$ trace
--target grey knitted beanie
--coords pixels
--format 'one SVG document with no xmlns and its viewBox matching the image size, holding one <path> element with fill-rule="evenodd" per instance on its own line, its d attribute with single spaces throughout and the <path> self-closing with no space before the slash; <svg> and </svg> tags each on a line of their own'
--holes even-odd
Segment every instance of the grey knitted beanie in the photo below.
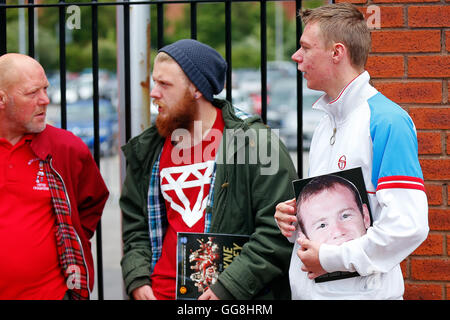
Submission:
<svg viewBox="0 0 450 320">
<path fill-rule="evenodd" d="M 218 94 L 223 90 L 224 86 L 227 67 L 227 63 L 218 52 L 209 46 L 198 41 L 190 39 L 183 39 L 161 48 L 158 52 L 164 52 L 171 56 L 180 66 L 184 72 L 206 99 L 212 102 L 214 94 Z"/>
</svg>

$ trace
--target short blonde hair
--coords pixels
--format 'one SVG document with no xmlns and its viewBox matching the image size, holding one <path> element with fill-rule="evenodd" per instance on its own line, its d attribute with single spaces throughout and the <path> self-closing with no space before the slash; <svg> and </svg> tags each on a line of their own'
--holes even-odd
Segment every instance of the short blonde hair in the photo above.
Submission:
<svg viewBox="0 0 450 320">
<path fill-rule="evenodd" d="M 156 56 L 154 62 L 154 63 L 161 62 L 169 62 L 169 61 L 173 62 L 177 63 L 176 62 L 171 56 L 164 52 L 159 52 Z"/>
<path fill-rule="evenodd" d="M 164 52 L 159 52 L 156 56 L 154 60 L 154 64 L 159 63 L 170 62 L 174 63 L 178 65 L 177 61 L 174 59 L 168 54 Z M 182 69 L 183 78 L 187 84 L 191 83 L 190 79 L 187 76 Z"/>
<path fill-rule="evenodd" d="M 329 46 L 338 42 L 342 43 L 347 47 L 352 65 L 359 68 L 364 68 L 366 63 L 371 46 L 371 38 L 369 29 L 362 13 L 354 6 L 348 3 L 340 3 L 338 4 L 331 4 L 313 9 L 307 9 L 300 12 L 300 17 L 305 24 L 318 22 L 325 46 Z"/>
</svg>

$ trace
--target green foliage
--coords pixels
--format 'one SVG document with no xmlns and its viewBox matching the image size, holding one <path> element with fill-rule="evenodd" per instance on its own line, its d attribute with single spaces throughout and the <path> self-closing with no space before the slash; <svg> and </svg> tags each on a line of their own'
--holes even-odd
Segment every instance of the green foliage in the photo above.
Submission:
<svg viewBox="0 0 450 320">
<path fill-rule="evenodd" d="M 248 67 L 259 67 L 261 59 L 261 41 L 260 35 L 261 31 L 260 20 L 261 7 L 259 2 L 234 2 L 231 7 L 231 18 L 232 60 L 233 68 Z M 221 3 L 199 3 L 197 7 L 197 39 L 211 46 L 217 50 L 225 57 L 225 4 Z M 165 35 L 165 42 L 170 43 L 183 38 L 190 37 L 190 6 L 186 5 L 183 17 L 175 23 L 169 24 L 165 24 L 165 30 L 169 30 Z M 267 22 L 266 26 L 267 42 L 267 60 L 275 60 L 275 17 L 276 11 L 275 6 L 280 4 L 273 2 L 267 2 L 266 7 Z M 295 19 L 289 20 L 283 10 L 282 28 L 283 32 L 284 51 L 282 60 L 288 60 L 296 48 L 295 37 Z M 156 44 L 155 40 L 152 44 Z"/>
<path fill-rule="evenodd" d="M 38 39 L 36 42 L 35 48 L 37 53 L 37 56 L 40 62 L 43 66 L 45 70 L 59 70 L 59 49 L 58 40 L 50 30 L 43 28 L 39 29 Z"/>
<path fill-rule="evenodd" d="M 246 67 L 259 67 L 261 58 L 260 21 L 260 2 L 233 2 L 231 6 L 232 38 L 232 60 L 233 68 Z M 36 8 L 35 14 L 38 25 L 38 35 L 35 41 L 37 56 L 46 69 L 55 70 L 59 68 L 59 8 L 55 7 Z M 88 6 L 79 6 L 81 15 L 79 29 L 69 30 L 66 25 L 66 58 L 68 71 L 78 71 L 92 67 L 92 20 L 91 15 L 93 9 Z M 225 3 L 197 3 L 197 39 L 216 48 L 225 58 Z M 116 6 L 98 6 L 98 32 L 99 58 L 100 66 L 114 72 L 116 70 Z M 190 5 L 185 3 L 183 16 L 178 19 L 173 19 L 165 14 L 164 21 L 164 30 L 165 44 L 184 38 L 190 38 Z M 269 61 L 275 59 L 275 40 L 276 34 L 275 17 L 276 11 L 275 7 L 280 2 L 266 1 L 267 21 L 266 27 L 267 39 L 267 57 Z M 19 9 L 7 9 L 8 52 L 17 52 L 19 48 Z M 289 60 L 296 47 L 295 36 L 295 19 L 289 19 L 284 15 L 282 27 L 282 34 L 284 49 L 282 60 Z M 151 41 L 152 49 L 156 50 L 157 38 L 157 11 L 155 5 L 144 5 L 141 10 L 150 10 L 151 16 Z M 303 0 L 303 6 L 309 8 L 318 6 L 327 1 L 321 0 Z M 25 9 L 25 33 L 28 33 L 27 27 L 28 9 Z M 68 0 L 73 3 L 91 2 L 89 0 Z M 42 3 L 57 3 L 57 0 L 43 0 Z M 65 8 L 65 22 L 71 16 Z M 17 1 L 8 0 L 6 4 L 17 4 Z M 166 12 L 170 5 L 165 5 Z"/>
<path fill-rule="evenodd" d="M 36 55 L 39 60 L 46 70 L 50 71 L 59 69 L 59 8 L 55 7 L 36 8 L 35 18 L 38 24 L 37 27 L 38 34 L 35 40 Z M 92 8 L 89 6 L 79 6 L 80 10 L 80 28 L 69 29 L 65 24 L 66 37 L 66 62 L 68 71 L 78 72 L 86 68 L 92 68 Z M 98 31 L 99 63 L 101 68 L 105 68 L 111 71 L 115 71 L 116 67 L 116 25 L 115 21 L 116 9 L 114 6 L 98 6 Z M 19 52 L 19 13 L 19 9 L 7 9 L 7 33 L 8 39 L 7 48 L 8 52 Z M 25 24 L 26 36 L 28 33 L 27 26 L 28 13 L 28 9 L 25 9 Z M 88 0 L 73 0 L 65 2 L 77 4 L 75 3 L 91 2 Z M 71 16 L 66 7 L 64 11 L 65 15 L 65 23 Z M 55 3 L 58 1 L 54 0 L 52 1 L 43 1 L 43 3 Z M 17 1 L 8 1 L 8 4 L 17 4 Z M 28 45 L 28 39 L 26 39 L 26 45 Z"/>
</svg>

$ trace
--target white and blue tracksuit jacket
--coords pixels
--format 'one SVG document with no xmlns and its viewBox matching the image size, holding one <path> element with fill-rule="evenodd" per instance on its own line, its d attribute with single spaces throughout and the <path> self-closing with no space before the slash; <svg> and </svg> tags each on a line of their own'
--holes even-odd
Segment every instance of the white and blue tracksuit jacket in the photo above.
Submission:
<svg viewBox="0 0 450 320">
<path fill-rule="evenodd" d="M 299 246 L 296 242 L 291 258 L 290 279 L 293 299 L 402 299 L 404 286 L 400 263 L 422 243 L 428 234 L 428 208 L 422 173 L 418 158 L 418 147 L 415 127 L 409 115 L 399 106 L 388 99 L 369 84 L 370 77 L 368 72 L 363 72 L 342 90 L 341 94 L 332 102 L 327 95 L 322 96 L 313 107 L 326 113 L 316 129 L 311 143 L 309 165 L 309 176 L 315 176 L 358 167 L 362 167 L 373 218 L 373 224 L 362 237 L 345 243 L 340 246 L 321 244 L 319 255 L 321 265 L 327 272 L 342 271 L 357 271 L 361 277 L 318 283 L 308 279 L 306 273 L 300 270 L 301 262 L 296 253 Z"/>
</svg>

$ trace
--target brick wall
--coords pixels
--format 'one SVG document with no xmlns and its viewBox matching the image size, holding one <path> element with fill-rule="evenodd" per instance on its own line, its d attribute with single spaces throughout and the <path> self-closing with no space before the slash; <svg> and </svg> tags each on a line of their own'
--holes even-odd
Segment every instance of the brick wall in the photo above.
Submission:
<svg viewBox="0 0 450 320">
<path fill-rule="evenodd" d="M 405 299 L 450 299 L 450 185 L 450 115 L 449 101 L 450 97 L 450 0 L 338 0 L 335 2 L 353 2 L 367 17 L 373 15 L 373 11 L 366 11 L 367 6 L 376 5 L 380 10 L 380 29 L 373 29 L 371 54 L 368 61 L 367 68 L 372 77 L 374 86 L 389 98 L 398 103 L 410 114 L 417 128 L 419 147 L 419 156 L 425 180 L 429 204 L 429 217 L 430 233 L 425 242 L 410 256 L 401 263 L 405 281 Z"/>
</svg>

